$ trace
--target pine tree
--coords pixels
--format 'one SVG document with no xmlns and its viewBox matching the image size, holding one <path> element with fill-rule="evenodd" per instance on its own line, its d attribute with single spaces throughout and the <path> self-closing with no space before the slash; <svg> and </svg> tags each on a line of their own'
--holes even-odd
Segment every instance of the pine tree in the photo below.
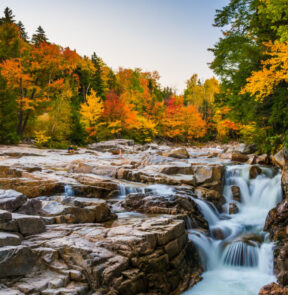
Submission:
<svg viewBox="0 0 288 295">
<path fill-rule="evenodd" d="M 14 93 L 6 90 L 6 84 L 0 75 L 0 127 L 1 125 L 0 132 L 0 143 L 4 143 L 9 144 L 16 143 L 20 140 L 17 134 L 17 104 Z"/>
<path fill-rule="evenodd" d="M 40 25 L 37 29 L 35 34 L 33 34 L 32 39 L 32 43 L 36 46 L 38 47 L 42 42 L 48 43 L 48 39 L 45 32 L 41 26 Z"/>
<path fill-rule="evenodd" d="M 96 92 L 98 97 L 99 97 L 103 100 L 105 100 L 104 84 L 101 75 L 102 69 L 101 69 L 103 61 L 102 61 L 100 57 L 97 56 L 95 52 L 94 52 L 91 58 L 92 61 L 96 69 L 96 71 L 94 75 L 92 83 L 92 87 Z"/>
<path fill-rule="evenodd" d="M 6 7 L 4 11 L 4 17 L 0 19 L 0 24 L 7 23 L 15 23 L 15 18 L 14 20 L 15 15 L 14 17 L 12 10 L 10 8 Z"/>
<path fill-rule="evenodd" d="M 17 24 L 18 27 L 20 31 L 20 36 L 24 41 L 28 41 L 29 37 L 28 39 L 28 35 L 22 22 L 20 20 Z"/>
</svg>

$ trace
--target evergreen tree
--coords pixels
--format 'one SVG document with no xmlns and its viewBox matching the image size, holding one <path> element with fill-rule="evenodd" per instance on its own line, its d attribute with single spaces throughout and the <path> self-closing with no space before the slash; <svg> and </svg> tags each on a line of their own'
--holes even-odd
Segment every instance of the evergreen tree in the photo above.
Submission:
<svg viewBox="0 0 288 295">
<path fill-rule="evenodd" d="M 15 23 L 15 18 L 14 20 L 15 15 L 14 17 L 12 10 L 10 8 L 6 7 L 4 11 L 4 18 L 3 16 L 0 20 L 0 24 L 7 23 Z"/>
<path fill-rule="evenodd" d="M 103 62 L 101 58 L 97 56 L 95 52 L 94 52 L 91 58 L 92 61 L 96 69 L 96 71 L 92 80 L 91 86 L 96 92 L 97 96 L 102 98 L 102 100 L 105 100 L 104 83 L 101 76 L 102 70 L 102 66 Z"/>
<path fill-rule="evenodd" d="M 20 20 L 17 24 L 18 27 L 20 31 L 20 36 L 24 41 L 28 42 L 28 35 L 22 22 Z"/>
<path fill-rule="evenodd" d="M 111 90 L 115 89 L 116 85 L 116 77 L 112 69 L 110 69 L 108 75 L 108 80 L 107 82 L 109 90 Z"/>
<path fill-rule="evenodd" d="M 0 132 L 0 143 L 4 143 L 9 144 L 16 143 L 20 140 L 17 134 L 17 104 L 14 93 L 12 93 L 6 90 L 6 84 L 0 75 L 0 127 L 1 125 Z"/>
<path fill-rule="evenodd" d="M 37 29 L 35 34 L 33 34 L 32 39 L 32 44 L 36 45 L 34 46 L 38 46 L 43 42 L 48 43 L 48 39 L 45 32 L 41 26 L 40 25 Z"/>
</svg>

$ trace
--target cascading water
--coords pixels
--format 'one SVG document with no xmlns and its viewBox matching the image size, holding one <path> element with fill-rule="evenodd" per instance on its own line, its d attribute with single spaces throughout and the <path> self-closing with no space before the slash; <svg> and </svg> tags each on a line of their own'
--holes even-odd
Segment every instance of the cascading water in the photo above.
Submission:
<svg viewBox="0 0 288 295">
<path fill-rule="evenodd" d="M 74 196 L 74 191 L 72 186 L 68 184 L 65 184 L 64 189 L 64 191 L 65 197 L 69 197 Z"/>
<path fill-rule="evenodd" d="M 132 193 L 136 193 L 140 191 L 140 189 L 138 189 L 135 187 L 128 186 L 122 183 L 121 183 L 119 184 L 118 185 L 118 191 L 119 193 L 117 198 L 122 199 L 123 199 L 127 196 L 125 195 Z"/>
<path fill-rule="evenodd" d="M 194 199 L 209 224 L 210 235 L 208 236 L 195 230 L 189 230 L 189 237 L 194 243 L 198 249 L 200 256 L 205 267 L 205 271 L 203 274 L 203 280 L 182 295 L 256 295 L 262 286 L 276 280 L 273 274 L 273 244 L 269 242 L 267 234 L 263 232 L 264 223 L 269 210 L 276 206 L 282 199 L 281 180 L 281 175 L 276 173 L 272 169 L 261 167 L 262 173 L 254 179 L 250 179 L 249 172 L 251 166 L 247 165 L 226 166 L 226 177 L 224 191 L 224 195 L 226 200 L 225 209 L 229 213 L 229 208 L 232 204 L 238 208 L 238 212 L 235 214 L 224 213 L 220 214 L 206 202 L 200 199 Z M 233 199 L 232 186 L 238 186 L 240 193 L 240 197 Z"/>
</svg>

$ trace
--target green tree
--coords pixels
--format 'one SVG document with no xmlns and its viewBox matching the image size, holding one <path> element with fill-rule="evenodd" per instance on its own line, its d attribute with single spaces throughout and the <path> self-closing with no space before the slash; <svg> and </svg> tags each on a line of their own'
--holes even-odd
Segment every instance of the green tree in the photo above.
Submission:
<svg viewBox="0 0 288 295">
<path fill-rule="evenodd" d="M 22 22 L 20 20 L 17 24 L 18 27 L 20 31 L 20 36 L 24 41 L 28 42 L 28 35 Z"/>
<path fill-rule="evenodd" d="M 240 93 L 247 83 L 247 79 L 253 72 L 261 70 L 261 61 L 267 59 L 265 44 L 269 41 L 273 42 L 285 37 L 283 33 L 283 27 L 287 21 L 287 1 L 269 0 L 231 0 L 228 4 L 220 10 L 216 10 L 215 22 L 215 26 L 222 29 L 223 35 L 211 50 L 214 54 L 214 59 L 210 66 L 221 79 L 221 85 L 220 92 L 216 97 L 216 102 L 220 107 L 227 106 L 231 111 L 227 114 L 231 119 L 245 125 L 251 123 L 256 124 L 255 132 L 255 141 L 258 134 L 264 134 L 264 138 L 258 140 L 262 142 L 278 134 L 282 116 L 274 110 L 279 110 L 279 105 L 282 105 L 283 95 L 283 91 L 275 92 L 273 96 L 267 97 L 261 102 L 257 101 L 247 93 Z M 261 128 L 264 132 L 256 132 Z M 271 145 L 270 141 L 267 146 Z"/>
<path fill-rule="evenodd" d="M 6 7 L 4 11 L 4 18 L 3 16 L 0 20 L 0 24 L 7 23 L 15 23 L 15 18 L 14 20 L 15 16 L 13 14 L 12 10 L 10 8 Z"/>
<path fill-rule="evenodd" d="M 102 72 L 103 62 L 101 58 L 97 56 L 95 52 L 94 52 L 91 58 L 92 61 L 96 70 L 94 75 L 92 79 L 92 85 L 91 83 L 92 88 L 96 91 L 98 97 L 101 97 L 102 100 L 105 100 L 105 87 L 104 82 L 102 78 Z"/>
<path fill-rule="evenodd" d="M 32 35 L 32 44 L 36 46 L 37 47 L 42 43 L 44 43 L 42 42 L 48 43 L 48 39 L 44 30 L 41 26 L 39 26 L 36 31 L 36 33 Z"/>
</svg>

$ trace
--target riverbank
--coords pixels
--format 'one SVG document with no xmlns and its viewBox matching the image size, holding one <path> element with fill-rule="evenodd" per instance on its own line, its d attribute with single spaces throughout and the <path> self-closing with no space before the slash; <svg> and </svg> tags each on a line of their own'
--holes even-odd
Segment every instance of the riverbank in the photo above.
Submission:
<svg viewBox="0 0 288 295">
<path fill-rule="evenodd" d="M 266 155 L 254 155 L 252 150 L 242 145 L 186 148 L 149 144 L 141 146 L 128 139 L 94 144 L 85 149 L 80 149 L 70 156 L 66 151 L 39 149 L 27 145 L 11 146 L 0 146 L 0 200 L 1 216 L 0 220 L 1 236 L 1 257 L 6 259 L 2 263 L 0 274 L 3 294 L 115 294 L 180 294 L 198 282 L 205 267 L 188 230 L 192 229 L 209 237 L 211 230 L 209 221 L 198 202 L 204 202 L 215 212 L 232 217 L 241 209 L 240 194 L 236 184 L 233 193 L 238 202 L 233 199 L 227 202 L 225 195 L 226 167 L 236 164 L 244 164 L 249 175 L 258 178 L 263 172 L 259 166 L 269 164 L 272 160 Z M 218 231 L 218 240 L 225 240 L 224 234 Z"/>
</svg>

